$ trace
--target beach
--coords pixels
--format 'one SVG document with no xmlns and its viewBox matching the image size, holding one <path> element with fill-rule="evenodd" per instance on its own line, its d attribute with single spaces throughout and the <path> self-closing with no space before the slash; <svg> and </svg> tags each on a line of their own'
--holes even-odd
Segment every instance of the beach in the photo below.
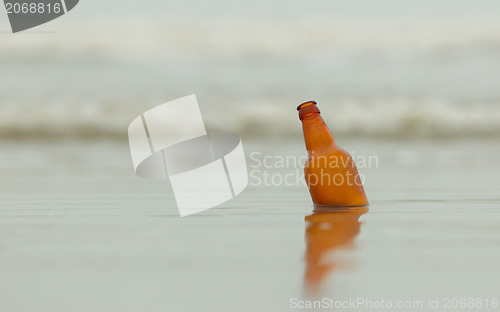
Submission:
<svg viewBox="0 0 500 312">
<path fill-rule="evenodd" d="M 43 143 L 2 142 L 2 168 L 0 216 L 0 305 L 3 311 L 138 311 L 192 311 L 196 310 L 241 311 L 296 311 L 299 301 L 313 298 L 383 300 L 419 300 L 425 303 L 438 297 L 442 305 L 447 298 L 480 298 L 492 300 L 498 297 L 500 222 L 498 187 L 495 182 L 500 171 L 498 146 L 489 141 L 424 142 L 414 143 L 383 141 L 344 140 L 342 146 L 351 148 L 359 155 L 378 155 L 378 168 L 359 169 L 366 177 L 365 188 L 371 203 L 368 212 L 360 216 L 359 233 L 348 239 L 349 243 L 323 251 L 329 256 L 322 260 L 334 265 L 322 274 L 315 295 L 311 297 L 305 284 L 307 239 L 305 217 L 312 214 L 313 207 L 306 188 L 302 185 L 251 185 L 234 200 L 191 217 L 180 218 L 168 181 L 143 180 L 135 176 L 129 158 L 128 145 L 117 142 Z M 249 170 L 268 170 L 270 175 L 294 174 L 296 168 L 262 168 L 249 157 L 255 152 L 274 157 L 278 155 L 303 155 L 304 149 L 301 137 L 294 141 L 282 142 L 278 151 L 274 142 L 243 142 Z M 371 310 L 361 305 L 357 310 Z M 429 310 L 414 308 L 403 311 Z"/>
<path fill-rule="evenodd" d="M 497 179 L 500 173 L 500 41 L 499 2 L 490 0 L 355 1 L 351 0 L 283 1 L 153 1 L 137 2 L 85 0 L 59 18 L 23 32 L 12 33 L 6 12 L 0 10 L 0 312 L 270 311 L 498 311 L 500 280 L 500 194 Z M 127 128 L 135 118 L 159 105 L 195 93 L 206 131 L 230 132 L 241 137 L 248 171 L 248 185 L 242 193 L 221 205 L 198 214 L 180 218 L 170 180 L 147 180 L 136 176 L 130 155 Z M 364 182 L 369 208 L 314 209 L 303 175 L 306 153 L 297 104 L 314 100 L 338 145 L 353 156 Z M 177 113 L 179 122 L 186 121 L 185 114 Z"/>
</svg>

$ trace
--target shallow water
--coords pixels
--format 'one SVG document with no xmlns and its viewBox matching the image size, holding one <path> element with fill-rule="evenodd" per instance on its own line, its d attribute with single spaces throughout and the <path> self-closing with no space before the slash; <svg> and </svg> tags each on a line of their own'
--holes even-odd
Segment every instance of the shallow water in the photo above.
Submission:
<svg viewBox="0 0 500 312">
<path fill-rule="evenodd" d="M 112 142 L 64 143 L 1 143 L 0 224 L 0 311 L 288 311 L 308 300 L 327 298 L 337 300 L 364 300 L 376 305 L 381 300 L 394 303 L 406 300 L 418 301 L 423 305 L 398 310 L 407 311 L 445 310 L 446 299 L 481 298 L 482 308 L 464 310 L 486 310 L 486 301 L 500 298 L 500 194 L 496 180 L 500 172 L 500 150 L 494 142 L 361 142 L 343 140 L 338 144 L 358 155 L 376 155 L 379 160 L 377 167 L 359 169 L 366 177 L 366 189 L 371 202 L 368 212 L 340 212 L 312 215 L 312 205 L 304 185 L 251 185 L 237 198 L 221 206 L 190 217 L 179 218 L 168 182 L 143 180 L 134 176 L 126 144 Z M 262 170 L 249 155 L 256 152 L 266 155 L 303 155 L 302 141 L 269 143 L 244 142 L 250 170 Z M 269 174 L 279 176 L 296 172 L 296 168 L 269 168 Z M 347 310 L 374 310 L 365 304 Z M 427 305 L 437 299 L 440 309 L 431 309 Z"/>
</svg>

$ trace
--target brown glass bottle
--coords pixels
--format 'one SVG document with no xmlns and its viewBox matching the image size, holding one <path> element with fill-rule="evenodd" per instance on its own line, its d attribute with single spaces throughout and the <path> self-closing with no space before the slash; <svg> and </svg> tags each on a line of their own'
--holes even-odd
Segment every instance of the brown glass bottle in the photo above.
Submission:
<svg viewBox="0 0 500 312">
<path fill-rule="evenodd" d="M 344 150 L 337 146 L 329 130 L 324 122 L 314 101 L 308 101 L 298 106 L 299 117 L 302 122 L 305 143 L 308 154 L 308 159 L 304 167 L 305 177 L 314 205 L 337 206 L 357 206 L 368 205 L 368 201 L 358 172 L 355 164 L 351 156 Z"/>
</svg>

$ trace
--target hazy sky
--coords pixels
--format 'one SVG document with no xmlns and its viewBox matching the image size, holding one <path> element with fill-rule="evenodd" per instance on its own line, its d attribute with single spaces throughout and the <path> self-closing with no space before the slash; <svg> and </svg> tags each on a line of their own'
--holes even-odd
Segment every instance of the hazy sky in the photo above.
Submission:
<svg viewBox="0 0 500 312">
<path fill-rule="evenodd" d="M 355 18 L 395 19 L 430 18 L 477 18 L 494 19 L 500 17 L 500 1 L 496 0 L 315 0 L 311 1 L 297 0 L 258 0 L 246 1 L 224 0 L 185 0 L 181 1 L 163 0 L 147 0 L 133 1 L 111 0 L 81 0 L 76 11 L 72 12 L 73 18 L 142 18 L 146 17 L 157 18 L 194 17 L 215 18 L 262 18 L 266 19 L 313 18 Z"/>
<path fill-rule="evenodd" d="M 314 16 L 330 16 L 352 18 L 363 18 L 372 17 L 376 18 L 399 17 L 436 17 L 457 16 L 500 17 L 500 2 L 496 0 L 382 0 L 315 0 L 311 1 L 295 0 L 256 0 L 250 1 L 216 0 L 212 1 L 198 0 L 171 1 L 155 0 L 143 0 L 135 2 L 90 0 L 86 0 L 81 3 L 89 7 L 96 7 L 101 6 L 105 11 L 113 10 L 113 4 L 120 6 L 115 13 L 127 14 L 135 10 L 139 14 L 164 14 L 168 16 L 177 14 L 186 15 L 236 17 L 240 16 L 274 18 Z"/>
</svg>

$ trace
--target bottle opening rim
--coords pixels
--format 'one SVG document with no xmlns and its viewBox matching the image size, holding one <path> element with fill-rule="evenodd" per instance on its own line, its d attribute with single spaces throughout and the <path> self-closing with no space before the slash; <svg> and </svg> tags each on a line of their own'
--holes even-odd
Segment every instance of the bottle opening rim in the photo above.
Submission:
<svg viewBox="0 0 500 312">
<path fill-rule="evenodd" d="M 312 101 L 308 101 L 301 104 L 297 107 L 297 110 L 299 110 L 306 107 L 311 105 L 315 105 L 317 104 L 316 102 L 311 100 Z"/>
</svg>

